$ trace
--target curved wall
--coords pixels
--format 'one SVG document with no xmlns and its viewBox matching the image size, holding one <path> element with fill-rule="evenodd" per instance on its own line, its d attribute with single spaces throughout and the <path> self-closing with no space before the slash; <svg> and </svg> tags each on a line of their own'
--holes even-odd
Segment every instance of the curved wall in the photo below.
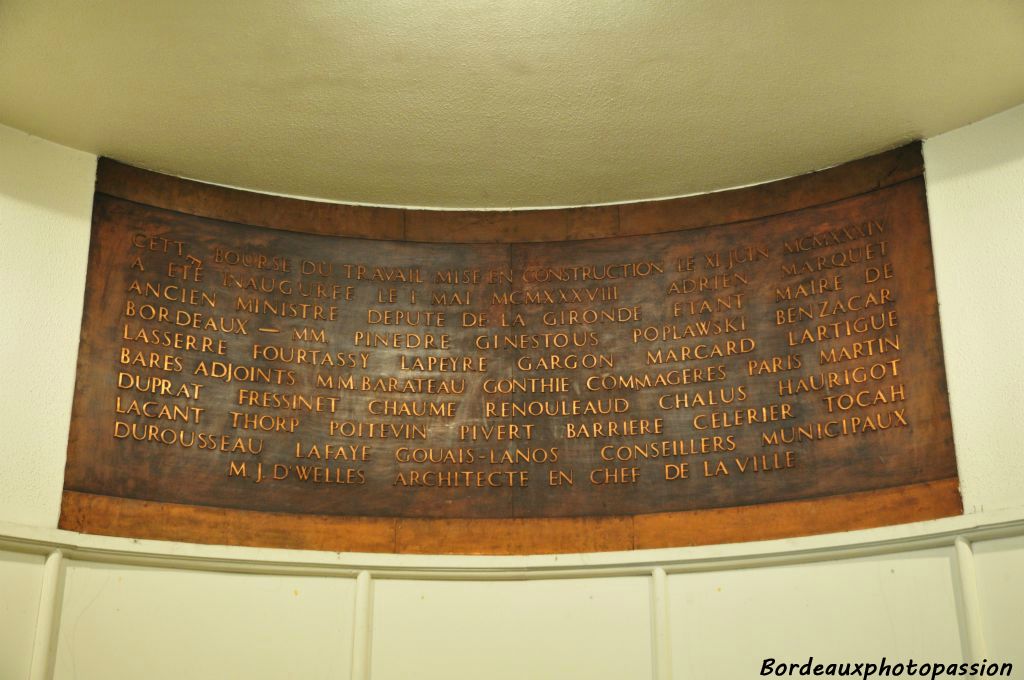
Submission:
<svg viewBox="0 0 1024 680">
<path fill-rule="evenodd" d="M 965 516 L 843 534 L 739 545 L 575 556 L 473 558 L 342 554 L 202 546 L 87 536 L 56 530 L 79 330 L 96 158 L 0 127 L 0 282 L 6 301 L 0 331 L 0 461 L 0 678 L 261 677 L 586 677 L 728 678 L 756 676 L 762 659 L 839 661 L 996 659 L 1024 664 L 1024 644 L 1016 630 L 1024 596 L 1016 578 L 1024 567 L 1024 466 L 1017 445 L 1024 369 L 1018 341 L 1024 326 L 1012 305 L 1024 282 L 1020 261 L 1024 216 L 1024 106 L 926 142 L 924 152 L 941 318 Z"/>
</svg>

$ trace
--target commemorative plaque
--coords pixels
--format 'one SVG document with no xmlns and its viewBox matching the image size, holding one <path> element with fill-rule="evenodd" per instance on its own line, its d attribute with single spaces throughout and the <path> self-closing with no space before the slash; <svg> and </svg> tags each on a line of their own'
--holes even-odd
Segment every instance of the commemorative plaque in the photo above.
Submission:
<svg viewBox="0 0 1024 680">
<path fill-rule="evenodd" d="M 435 213 L 337 206 L 261 196 L 167 178 L 102 160 L 98 181 L 61 527 L 90 532 L 193 541 L 347 550 L 516 553 L 623 549 L 769 538 L 931 518 L 960 512 L 919 149 L 915 146 L 786 183 L 682 201 L 532 213 Z"/>
</svg>

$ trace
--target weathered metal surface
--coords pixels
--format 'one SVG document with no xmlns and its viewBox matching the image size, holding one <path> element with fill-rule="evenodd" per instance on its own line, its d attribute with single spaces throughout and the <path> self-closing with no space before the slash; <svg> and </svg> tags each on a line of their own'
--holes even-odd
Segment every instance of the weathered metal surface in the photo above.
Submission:
<svg viewBox="0 0 1024 680">
<path fill-rule="evenodd" d="M 108 164 L 99 177 L 61 526 L 149 535 L 140 507 L 218 508 L 235 524 L 269 513 L 304 526 L 320 517 L 360 531 L 334 531 L 296 547 L 424 551 L 416 523 L 433 522 L 432 535 L 488 535 L 512 552 L 528 552 L 534 525 L 538 552 L 564 540 L 586 525 L 610 537 L 566 543 L 566 551 L 662 545 L 653 535 L 678 535 L 683 516 L 711 523 L 714 509 L 752 506 L 721 540 L 789 535 L 814 499 L 858 498 L 858 507 L 809 526 L 809 531 L 859 527 L 877 492 L 879 524 L 960 512 L 923 184 L 916 147 L 851 165 L 844 184 L 842 168 L 720 198 L 669 202 L 609 209 L 487 214 L 453 219 L 475 235 L 482 223 L 500 237 L 491 243 L 431 243 L 323 234 L 367 234 L 368 223 L 391 224 L 384 232 L 441 241 L 442 216 L 398 211 L 334 214 L 332 208 L 200 186 Z M 277 520 L 272 530 L 246 526 L 245 543 L 286 545 Z M 214 540 L 208 517 L 195 531 L 174 529 L 177 540 Z M 108 505 L 132 501 L 128 530 Z M 274 208 L 254 225 L 222 220 L 253 217 L 254 205 Z M 451 540 L 472 553 L 474 540 Z M 295 214 L 311 220 L 304 234 Z"/>
</svg>

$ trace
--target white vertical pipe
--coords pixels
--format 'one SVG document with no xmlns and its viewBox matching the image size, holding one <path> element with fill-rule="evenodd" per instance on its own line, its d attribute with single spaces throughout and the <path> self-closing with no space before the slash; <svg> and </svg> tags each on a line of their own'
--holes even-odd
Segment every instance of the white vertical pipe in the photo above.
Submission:
<svg viewBox="0 0 1024 680">
<path fill-rule="evenodd" d="M 956 552 L 957 568 L 960 584 L 961 601 L 965 618 L 964 623 L 967 636 L 967 651 L 970 656 L 970 661 L 978 662 L 987 657 L 987 649 L 984 638 L 980 600 L 977 584 L 976 569 L 974 555 L 969 541 L 962 535 L 956 538 L 954 543 Z"/>
<path fill-rule="evenodd" d="M 653 676 L 655 680 L 671 680 L 672 676 L 671 659 L 671 645 L 669 623 L 669 610 L 667 586 L 667 576 L 665 570 L 659 566 L 652 570 L 652 580 L 651 585 L 652 599 L 651 603 L 653 624 L 652 628 Z"/>
<path fill-rule="evenodd" d="M 44 567 L 38 611 L 37 615 L 30 670 L 29 680 L 50 680 L 53 676 L 53 665 L 59 628 L 60 611 L 63 598 L 63 554 L 59 549 L 55 549 L 47 556 Z"/>
<path fill-rule="evenodd" d="M 370 573 L 364 570 L 359 572 L 356 581 L 355 608 L 354 613 L 351 676 L 351 680 L 369 680 L 372 636 L 372 582 Z"/>
</svg>

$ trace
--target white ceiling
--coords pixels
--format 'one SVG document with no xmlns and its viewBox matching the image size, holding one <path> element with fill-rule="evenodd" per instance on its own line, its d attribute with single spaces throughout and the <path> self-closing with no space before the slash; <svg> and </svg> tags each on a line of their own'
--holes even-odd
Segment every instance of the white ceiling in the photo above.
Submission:
<svg viewBox="0 0 1024 680">
<path fill-rule="evenodd" d="M 532 0 L 423 2 L 418 0 L 219 1 L 211 0 L 0 0 L 0 122 L 67 145 L 173 174 L 259 190 L 359 203 L 443 207 L 518 207 L 606 203 L 695 193 L 804 173 L 960 126 L 1024 101 L 1024 3 L 1020 0 Z"/>
</svg>

